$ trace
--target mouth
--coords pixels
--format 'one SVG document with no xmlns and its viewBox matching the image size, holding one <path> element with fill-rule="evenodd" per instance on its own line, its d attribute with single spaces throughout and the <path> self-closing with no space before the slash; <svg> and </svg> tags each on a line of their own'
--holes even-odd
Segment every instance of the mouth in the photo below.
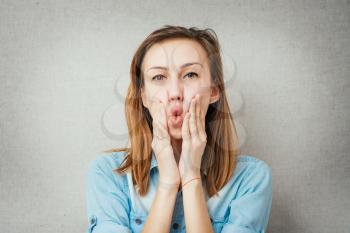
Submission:
<svg viewBox="0 0 350 233">
<path fill-rule="evenodd" d="M 171 110 L 169 116 L 170 126 L 171 124 L 174 128 L 178 128 L 181 127 L 183 120 L 183 110 L 181 106 L 179 105 L 175 105 Z"/>
<path fill-rule="evenodd" d="M 177 128 L 182 126 L 183 118 L 182 114 L 175 114 L 171 116 L 171 124 L 176 128 Z"/>
</svg>

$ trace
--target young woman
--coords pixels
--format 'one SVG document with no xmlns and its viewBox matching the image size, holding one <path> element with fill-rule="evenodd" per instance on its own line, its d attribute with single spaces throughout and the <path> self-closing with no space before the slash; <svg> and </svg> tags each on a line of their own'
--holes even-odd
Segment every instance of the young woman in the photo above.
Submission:
<svg viewBox="0 0 350 233">
<path fill-rule="evenodd" d="M 108 153 L 92 161 L 88 172 L 87 189 L 87 212 L 89 220 L 88 233 L 114 233 L 141 232 L 145 233 L 174 232 L 203 233 L 207 232 L 238 233 L 264 233 L 267 228 L 272 199 L 271 171 L 267 163 L 250 155 L 239 155 L 237 135 L 225 92 L 220 48 L 216 34 L 212 29 L 201 30 L 195 27 L 188 28 L 166 25 L 151 33 L 139 46 L 133 58 L 130 71 L 131 81 L 128 91 L 125 104 L 126 117 L 129 131 L 129 142 L 130 148 L 112 149 Z"/>
</svg>

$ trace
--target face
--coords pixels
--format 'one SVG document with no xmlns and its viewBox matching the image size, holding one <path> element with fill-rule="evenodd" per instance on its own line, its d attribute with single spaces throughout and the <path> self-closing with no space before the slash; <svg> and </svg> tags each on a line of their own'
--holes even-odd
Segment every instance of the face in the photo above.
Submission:
<svg viewBox="0 0 350 233">
<path fill-rule="evenodd" d="M 198 93 L 200 97 L 200 105 L 202 113 L 206 113 L 210 103 L 216 102 L 219 98 L 219 94 L 217 88 L 212 85 L 208 57 L 206 52 L 198 42 L 187 39 L 170 39 L 154 45 L 148 50 L 144 57 L 141 68 L 144 80 L 144 86 L 141 92 L 143 104 L 148 110 L 153 101 L 160 100 L 166 108 L 167 118 L 167 123 L 170 137 L 177 139 L 182 139 L 181 131 L 183 117 L 189 110 L 191 99 Z"/>
</svg>

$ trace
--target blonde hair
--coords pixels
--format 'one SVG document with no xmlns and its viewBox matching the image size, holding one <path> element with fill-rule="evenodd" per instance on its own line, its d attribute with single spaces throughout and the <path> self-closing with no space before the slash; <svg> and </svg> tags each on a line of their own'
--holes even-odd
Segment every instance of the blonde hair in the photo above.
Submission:
<svg viewBox="0 0 350 233">
<path fill-rule="evenodd" d="M 216 33 L 210 28 L 201 30 L 195 27 L 186 28 L 179 26 L 164 25 L 163 27 L 152 32 L 141 44 L 137 49 L 133 57 L 130 69 L 130 74 L 131 82 L 128 88 L 125 103 L 125 111 L 128 128 L 130 148 L 114 148 L 103 152 L 117 152 L 122 151 L 126 152 L 126 156 L 120 167 L 113 170 L 122 176 L 127 169 L 131 168 L 133 183 L 137 185 L 139 195 L 144 196 L 147 192 L 149 185 L 152 154 L 151 144 L 153 135 L 152 118 L 148 109 L 143 106 L 141 95 L 141 90 L 144 84 L 144 81 L 141 67 L 144 56 L 151 46 L 157 43 L 168 39 L 181 38 L 186 38 L 191 39 L 199 43 L 205 50 L 208 56 L 210 69 L 211 79 L 215 86 L 219 89 L 220 99 L 214 103 L 209 105 L 205 119 L 205 128 L 207 136 L 207 144 L 202 158 L 201 167 L 201 175 L 207 192 L 210 197 L 217 193 L 229 180 L 233 174 L 235 168 L 238 151 L 238 140 L 235 125 L 229 107 L 225 91 L 224 84 L 222 62 L 220 52 L 220 48 Z M 206 169 L 206 175 L 203 173 Z"/>
</svg>

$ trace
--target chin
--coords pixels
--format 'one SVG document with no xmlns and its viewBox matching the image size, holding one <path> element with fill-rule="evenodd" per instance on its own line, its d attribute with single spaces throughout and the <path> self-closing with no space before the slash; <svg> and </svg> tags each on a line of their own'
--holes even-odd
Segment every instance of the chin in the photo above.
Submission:
<svg viewBox="0 0 350 233">
<path fill-rule="evenodd" d="M 169 128 L 169 133 L 170 137 L 171 137 L 175 139 L 182 139 L 182 134 L 181 130 L 183 129 L 179 128 Z"/>
</svg>

